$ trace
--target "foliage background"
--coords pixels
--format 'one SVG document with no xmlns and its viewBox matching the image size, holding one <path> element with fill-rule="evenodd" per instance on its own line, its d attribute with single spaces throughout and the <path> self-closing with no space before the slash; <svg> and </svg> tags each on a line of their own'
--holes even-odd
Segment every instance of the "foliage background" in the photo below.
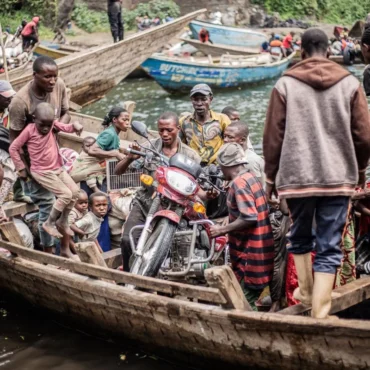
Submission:
<svg viewBox="0 0 370 370">
<path fill-rule="evenodd" d="M 313 20 L 317 20 L 330 23 L 347 24 L 351 24 L 359 19 L 364 19 L 367 14 L 370 10 L 370 0 L 356 0 L 352 1 L 344 0 L 251 0 L 252 3 L 260 5 L 264 7 L 268 13 L 278 12 L 283 19 L 291 18 L 302 19 L 308 18 Z M 45 37 L 49 37 L 52 31 L 46 27 L 53 28 L 57 9 L 58 0 L 0 0 L 1 6 L 0 21 L 3 27 L 10 26 L 13 32 L 20 23 L 22 19 L 30 20 L 34 15 L 42 15 L 42 20 L 40 31 L 41 36 Z M 135 10 L 129 11 L 124 11 L 124 19 L 126 29 L 132 29 L 136 27 L 135 19 L 146 15 L 150 18 L 154 18 L 158 16 L 163 19 L 168 15 L 175 17 L 180 16 L 180 10 L 177 4 L 171 0 L 153 0 L 148 3 L 139 3 Z M 100 12 L 89 10 L 86 4 L 82 0 L 78 0 L 72 15 L 72 19 L 78 27 L 88 32 L 99 31 L 108 31 L 109 27 L 108 18 L 106 12 Z"/>
</svg>

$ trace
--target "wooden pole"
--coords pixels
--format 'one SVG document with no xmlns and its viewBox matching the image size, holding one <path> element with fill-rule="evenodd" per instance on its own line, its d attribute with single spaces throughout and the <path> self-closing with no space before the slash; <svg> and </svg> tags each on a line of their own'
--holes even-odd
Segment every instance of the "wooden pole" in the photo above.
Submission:
<svg viewBox="0 0 370 370">
<path fill-rule="evenodd" d="M 5 49 L 3 39 L 3 34 L 1 24 L 0 22 L 0 45 L 2 50 L 3 58 L 4 68 L 5 72 L 6 80 L 9 81 L 9 77 L 8 70 L 7 61 L 5 53 Z"/>
</svg>

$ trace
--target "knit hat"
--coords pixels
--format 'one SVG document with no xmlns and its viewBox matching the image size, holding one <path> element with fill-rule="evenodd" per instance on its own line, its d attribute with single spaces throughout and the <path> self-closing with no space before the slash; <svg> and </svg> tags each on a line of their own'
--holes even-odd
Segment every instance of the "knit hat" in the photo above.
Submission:
<svg viewBox="0 0 370 370">
<path fill-rule="evenodd" d="M 222 146 L 219 151 L 217 156 L 217 160 L 219 164 L 225 167 L 230 167 L 244 164 L 248 164 L 247 160 L 245 158 L 245 154 L 244 150 L 242 146 L 236 143 L 227 143 Z"/>
</svg>

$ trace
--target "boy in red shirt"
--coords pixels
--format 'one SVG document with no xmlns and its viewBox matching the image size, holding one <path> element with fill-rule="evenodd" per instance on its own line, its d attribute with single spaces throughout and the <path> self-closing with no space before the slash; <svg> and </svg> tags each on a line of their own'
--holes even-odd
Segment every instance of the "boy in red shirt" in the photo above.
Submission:
<svg viewBox="0 0 370 370">
<path fill-rule="evenodd" d="M 81 134 L 83 128 L 79 123 L 65 124 L 54 120 L 54 109 L 49 103 L 42 103 L 37 106 L 35 113 L 35 123 L 28 125 L 11 145 L 9 150 L 19 176 L 27 182 L 29 172 L 35 180 L 46 189 L 50 191 L 58 198 L 55 203 L 47 221 L 43 225 L 43 229 L 52 236 L 59 238 L 63 236 L 57 231 L 57 225 L 62 232 L 72 236 L 74 235 L 68 224 L 68 216 L 78 197 L 79 193 L 79 188 L 68 174 L 63 167 L 63 162 L 61 158 L 53 129 L 64 132 Z M 30 172 L 27 168 L 26 162 L 21 159 L 21 149 L 26 144 L 31 163 Z"/>
</svg>

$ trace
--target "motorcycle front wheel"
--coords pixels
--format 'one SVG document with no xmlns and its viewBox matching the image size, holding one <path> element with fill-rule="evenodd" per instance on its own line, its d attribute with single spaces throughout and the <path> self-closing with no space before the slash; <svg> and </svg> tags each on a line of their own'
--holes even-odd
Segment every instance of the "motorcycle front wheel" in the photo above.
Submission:
<svg viewBox="0 0 370 370">
<path fill-rule="evenodd" d="M 142 276 L 155 277 L 157 276 L 158 272 L 169 252 L 173 238 L 177 228 L 177 225 L 169 220 L 170 219 L 162 218 L 156 225 L 151 235 L 144 246 L 142 256 L 137 256 L 131 268 L 131 273 L 137 274 Z"/>
</svg>

